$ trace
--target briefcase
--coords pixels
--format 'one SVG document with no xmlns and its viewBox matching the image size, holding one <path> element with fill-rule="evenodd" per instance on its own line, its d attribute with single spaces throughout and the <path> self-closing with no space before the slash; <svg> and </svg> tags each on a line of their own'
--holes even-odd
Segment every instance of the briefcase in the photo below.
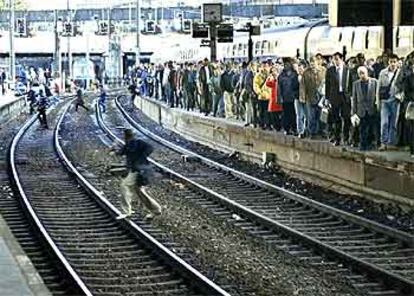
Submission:
<svg viewBox="0 0 414 296">
<path fill-rule="evenodd" d="M 320 121 L 326 124 L 328 123 L 328 121 L 330 110 L 328 107 L 323 107 L 320 114 Z"/>
<path fill-rule="evenodd" d="M 412 101 L 408 103 L 407 108 L 405 114 L 406 121 L 407 120 L 414 120 L 414 102 Z"/>
</svg>

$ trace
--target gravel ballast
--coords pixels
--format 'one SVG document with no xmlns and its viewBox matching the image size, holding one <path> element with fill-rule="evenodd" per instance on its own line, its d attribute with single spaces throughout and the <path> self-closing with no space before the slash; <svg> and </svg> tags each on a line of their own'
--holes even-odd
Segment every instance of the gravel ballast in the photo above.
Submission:
<svg viewBox="0 0 414 296">
<path fill-rule="evenodd" d="M 258 178 L 307 197 L 340 209 L 369 219 L 408 233 L 414 234 L 414 209 L 403 209 L 394 204 L 389 204 L 377 203 L 363 197 L 359 196 L 341 193 L 305 181 L 295 176 L 292 176 L 277 168 L 265 168 L 257 164 L 239 159 L 236 154 L 231 157 L 226 154 L 215 150 L 195 142 L 187 140 L 180 135 L 159 125 L 146 116 L 143 112 L 131 104 L 129 98 L 121 98 L 121 102 L 124 107 L 132 117 L 146 128 L 163 138 L 213 160 Z M 279 135 L 275 132 L 275 136 Z"/>
<path fill-rule="evenodd" d="M 303 263 L 296 258 L 285 253 L 266 246 L 260 241 L 253 238 L 240 229 L 213 215 L 208 211 L 194 205 L 185 198 L 187 188 L 182 184 L 158 174 L 148 192 L 163 205 L 163 214 L 152 221 L 153 226 L 165 233 L 165 239 L 171 240 L 178 244 L 177 248 L 186 253 L 191 259 L 191 263 L 204 274 L 228 290 L 233 295 L 358 295 L 362 295 L 350 287 L 346 281 L 338 277 L 324 274 L 323 268 L 311 268 Z M 68 122 L 64 124 L 62 131 L 62 140 L 66 152 L 88 178 L 98 185 L 108 199 L 118 206 L 119 188 L 120 178 L 112 176 L 107 172 L 108 164 L 122 161 L 117 157 L 109 156 L 107 148 L 98 140 L 104 136 L 93 124 L 93 113 L 87 114 L 82 111 L 77 114 L 71 114 Z M 138 224 L 144 213 L 139 205 L 135 204 L 137 212 L 134 218 Z M 122 125 L 122 120 L 117 119 L 115 125 Z M 108 113 L 112 113 L 114 109 L 108 108 Z"/>
</svg>

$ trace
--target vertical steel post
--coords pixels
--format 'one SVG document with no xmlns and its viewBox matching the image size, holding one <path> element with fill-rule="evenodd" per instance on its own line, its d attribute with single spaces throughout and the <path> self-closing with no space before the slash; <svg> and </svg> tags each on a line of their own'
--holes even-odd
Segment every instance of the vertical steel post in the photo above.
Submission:
<svg viewBox="0 0 414 296">
<path fill-rule="evenodd" d="M 9 66 L 9 73 L 12 83 L 14 83 L 16 74 L 15 71 L 15 54 L 14 41 L 15 21 L 14 0 L 9 0 L 9 41 L 10 45 Z"/>
<path fill-rule="evenodd" d="M 249 36 L 248 45 L 248 60 L 249 62 L 253 61 L 253 56 L 254 58 L 253 51 L 253 42 L 252 38 L 253 30 L 253 25 L 250 23 L 248 23 Z"/>
<path fill-rule="evenodd" d="M 71 46 L 71 34 L 67 34 L 67 57 L 68 67 L 67 74 L 67 78 L 70 79 L 72 72 L 72 65 Z M 71 24 L 72 26 L 71 19 L 71 15 L 69 3 L 69 0 L 67 0 L 67 22 Z"/>
<path fill-rule="evenodd" d="M 54 26 L 55 48 L 54 55 L 53 72 L 56 73 L 58 72 L 59 73 L 59 77 L 61 77 L 61 73 L 60 48 L 60 44 L 58 28 L 58 12 L 56 9 L 54 12 Z"/>
<path fill-rule="evenodd" d="M 136 65 L 139 65 L 140 61 L 140 54 L 141 56 L 140 47 L 140 25 L 141 13 L 140 0 L 136 0 Z"/>
<path fill-rule="evenodd" d="M 385 18 L 384 27 L 384 50 L 390 50 L 392 53 L 394 46 L 393 34 L 394 24 L 393 1 L 394 0 L 386 0 L 385 3 L 384 14 Z"/>
<path fill-rule="evenodd" d="M 211 53 L 210 58 L 211 62 L 215 62 L 217 59 L 217 27 L 216 23 L 211 23 L 209 24 L 210 30 L 210 43 Z"/>
</svg>

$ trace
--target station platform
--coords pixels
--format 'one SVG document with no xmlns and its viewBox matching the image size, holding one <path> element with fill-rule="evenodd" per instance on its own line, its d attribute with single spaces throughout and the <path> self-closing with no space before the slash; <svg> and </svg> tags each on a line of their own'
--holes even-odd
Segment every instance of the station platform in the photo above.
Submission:
<svg viewBox="0 0 414 296">
<path fill-rule="evenodd" d="M 5 95 L 0 95 L 0 124 L 6 121 L 16 115 L 24 111 L 25 107 L 26 101 L 24 97 L 17 97 L 11 92 Z"/>
<path fill-rule="evenodd" d="M 51 295 L 51 294 L 45 285 L 29 259 L 21 248 L 1 216 L 0 217 L 0 295 L 15 296 L 42 296 Z"/>
<path fill-rule="evenodd" d="M 403 206 L 414 207 L 414 159 L 409 156 L 409 151 L 390 151 L 384 152 L 374 151 L 364 152 L 348 147 L 335 147 L 326 140 L 318 140 L 302 139 L 292 136 L 286 136 L 280 132 L 262 130 L 257 128 L 245 128 L 243 122 L 221 118 L 207 117 L 197 112 L 190 112 L 177 108 L 170 108 L 159 101 L 148 99 L 136 98 L 135 105 L 150 118 L 164 127 L 180 134 L 188 139 L 227 153 L 237 151 L 243 159 L 263 164 L 264 157 L 272 159 L 282 169 L 295 174 L 299 174 L 305 180 L 326 187 L 353 194 L 364 196 L 380 202 L 393 202 Z"/>
<path fill-rule="evenodd" d="M 0 108 L 19 99 L 20 98 L 15 96 L 11 93 L 13 92 L 10 92 L 3 95 L 0 94 Z"/>
</svg>

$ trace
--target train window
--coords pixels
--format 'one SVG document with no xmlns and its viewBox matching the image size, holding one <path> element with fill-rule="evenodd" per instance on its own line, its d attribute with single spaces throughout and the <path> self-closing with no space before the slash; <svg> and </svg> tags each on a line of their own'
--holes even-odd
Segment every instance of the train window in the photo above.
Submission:
<svg viewBox="0 0 414 296">
<path fill-rule="evenodd" d="M 266 40 L 265 39 L 262 43 L 262 55 L 267 55 L 269 51 L 269 42 Z"/>
<path fill-rule="evenodd" d="M 365 49 L 368 49 L 369 47 L 369 31 L 366 31 L 365 38 Z"/>
<path fill-rule="evenodd" d="M 366 48 L 367 29 L 363 28 L 355 28 L 354 33 L 354 35 L 352 49 L 358 51 L 365 50 Z"/>
<path fill-rule="evenodd" d="M 239 43 L 238 48 L 237 56 L 239 56 L 239 57 L 244 55 L 243 50 L 243 44 Z"/>
<path fill-rule="evenodd" d="M 278 40 L 274 41 L 274 48 L 277 48 L 278 46 Z"/>
<path fill-rule="evenodd" d="M 381 44 L 382 28 L 380 27 L 371 27 L 370 26 L 369 31 L 368 40 L 369 38 L 368 45 L 368 49 L 374 49 L 376 50 L 383 46 L 381 46 Z"/>
<path fill-rule="evenodd" d="M 412 27 L 408 26 L 400 26 L 399 28 L 398 26 L 396 38 L 397 47 L 410 47 L 411 43 Z"/>
<path fill-rule="evenodd" d="M 355 31 L 353 31 L 352 34 L 351 40 L 351 44 L 352 48 L 354 47 L 355 35 Z"/>
<path fill-rule="evenodd" d="M 338 42 L 341 42 L 342 40 L 343 35 L 342 32 L 340 32 L 338 40 Z"/>
<path fill-rule="evenodd" d="M 260 55 L 261 45 L 262 42 L 261 41 L 257 41 L 255 44 L 255 55 Z"/>
</svg>

